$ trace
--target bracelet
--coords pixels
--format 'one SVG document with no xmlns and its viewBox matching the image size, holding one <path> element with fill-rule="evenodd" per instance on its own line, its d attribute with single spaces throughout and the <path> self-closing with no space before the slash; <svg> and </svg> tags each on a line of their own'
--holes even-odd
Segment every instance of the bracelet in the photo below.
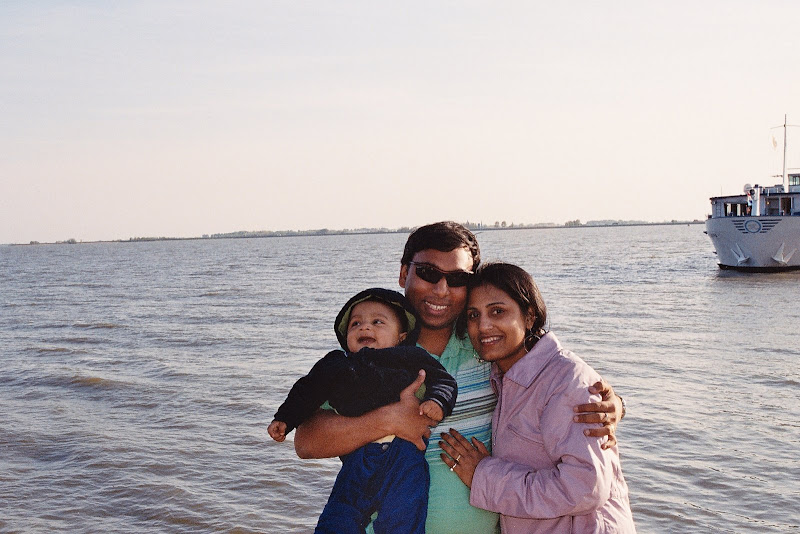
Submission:
<svg viewBox="0 0 800 534">
<path fill-rule="evenodd" d="M 622 409 L 620 419 L 621 420 L 625 417 L 626 413 L 626 403 L 623 397 L 617 395 L 620 400 L 622 405 Z"/>
</svg>

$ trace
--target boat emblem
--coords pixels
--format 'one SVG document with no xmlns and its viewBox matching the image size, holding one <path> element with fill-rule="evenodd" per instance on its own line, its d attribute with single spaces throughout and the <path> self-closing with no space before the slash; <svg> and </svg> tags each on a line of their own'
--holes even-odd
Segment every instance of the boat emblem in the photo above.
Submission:
<svg viewBox="0 0 800 534">
<path fill-rule="evenodd" d="M 754 219 L 740 220 L 734 220 L 733 223 L 737 230 L 744 234 L 767 233 L 779 223 L 781 219 L 761 219 L 761 220 L 753 218 Z"/>
<path fill-rule="evenodd" d="M 753 220 L 751 219 L 746 222 L 744 226 L 745 230 L 750 233 L 758 233 L 761 231 L 762 227 L 761 223 L 757 220 Z"/>
</svg>

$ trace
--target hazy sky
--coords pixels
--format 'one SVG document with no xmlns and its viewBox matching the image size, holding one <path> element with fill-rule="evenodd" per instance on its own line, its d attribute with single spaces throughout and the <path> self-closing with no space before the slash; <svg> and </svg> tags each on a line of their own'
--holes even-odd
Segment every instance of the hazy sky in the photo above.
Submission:
<svg viewBox="0 0 800 534">
<path fill-rule="evenodd" d="M 229 231 L 413 226 L 437 220 L 531 223 L 605 219 L 664 220 L 706 218 L 709 196 L 739 192 L 745 182 L 776 183 L 779 157 L 770 144 L 771 127 L 782 124 L 785 112 L 800 125 L 800 1 L 577 1 L 567 2 L 373 1 L 3 1 L 0 5 L 0 242 L 121 239 L 137 236 L 192 236 Z"/>
</svg>

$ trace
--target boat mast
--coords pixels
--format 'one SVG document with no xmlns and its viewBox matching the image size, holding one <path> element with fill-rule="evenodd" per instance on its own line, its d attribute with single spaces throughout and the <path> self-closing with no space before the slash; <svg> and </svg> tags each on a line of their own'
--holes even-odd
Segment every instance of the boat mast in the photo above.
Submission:
<svg viewBox="0 0 800 534">
<path fill-rule="evenodd" d="M 785 113 L 784 128 L 784 136 L 783 159 L 783 183 L 784 193 L 789 191 L 788 185 L 787 174 L 787 162 L 786 158 L 787 156 L 787 139 L 788 133 L 787 122 L 787 116 Z"/>
</svg>

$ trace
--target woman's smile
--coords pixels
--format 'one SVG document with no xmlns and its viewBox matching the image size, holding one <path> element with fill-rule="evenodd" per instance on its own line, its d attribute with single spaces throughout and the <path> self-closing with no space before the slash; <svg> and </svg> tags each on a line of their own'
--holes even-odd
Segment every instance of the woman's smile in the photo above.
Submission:
<svg viewBox="0 0 800 534">
<path fill-rule="evenodd" d="M 480 337 L 480 344 L 483 345 L 487 345 L 495 343 L 502 339 L 502 337 L 500 336 L 488 336 L 484 337 Z"/>
</svg>

